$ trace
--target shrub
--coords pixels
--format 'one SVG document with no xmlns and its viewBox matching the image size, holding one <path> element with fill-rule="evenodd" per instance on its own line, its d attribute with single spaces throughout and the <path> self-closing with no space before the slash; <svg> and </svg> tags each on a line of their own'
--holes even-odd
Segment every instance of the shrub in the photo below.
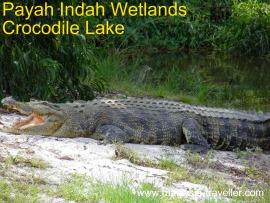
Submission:
<svg viewBox="0 0 270 203">
<path fill-rule="evenodd" d="M 0 97 L 11 95 L 21 100 L 27 100 L 31 97 L 38 99 L 43 99 L 60 102 L 77 99 L 92 99 L 94 96 L 93 90 L 102 91 L 103 87 L 102 81 L 98 80 L 94 80 L 88 85 L 84 84 L 85 79 L 90 76 L 91 72 L 95 70 L 94 55 L 88 43 L 90 37 L 86 38 L 83 34 L 73 35 L 34 35 L 14 34 L 12 35 L 0 34 Z M 69 20 L 70 22 L 83 23 L 87 20 L 91 23 L 95 24 L 95 19 L 91 18 L 87 19 L 80 18 L 80 20 L 73 16 L 61 17 L 58 13 L 54 11 L 54 16 L 49 16 L 39 17 L 31 16 L 30 20 L 25 20 L 25 17 L 15 16 L 14 12 L 8 12 L 6 16 L 1 17 L 0 22 L 1 26 L 7 20 L 11 20 L 17 24 L 26 24 L 46 23 L 51 25 L 59 20 Z M 27 1 L 17 0 L 16 4 L 29 6 L 36 5 L 44 5 L 44 1 L 40 0 L 31 0 Z M 47 3 L 55 8 L 59 7 L 60 2 L 51 1 Z M 72 5 L 75 1 L 69 0 L 62 1 L 67 5 Z M 0 2 L 0 8 L 3 8 L 3 2 Z M 2 26 L 0 32 L 3 33 Z"/>
</svg>

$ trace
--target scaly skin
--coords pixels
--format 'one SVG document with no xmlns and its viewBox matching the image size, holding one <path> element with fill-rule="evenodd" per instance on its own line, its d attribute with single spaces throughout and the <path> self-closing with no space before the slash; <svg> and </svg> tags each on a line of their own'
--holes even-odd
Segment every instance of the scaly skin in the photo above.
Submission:
<svg viewBox="0 0 270 203">
<path fill-rule="evenodd" d="M 97 139 L 103 139 L 107 142 L 120 141 L 127 142 L 151 144 L 180 144 L 185 143 L 202 146 L 208 148 L 227 150 L 251 148 L 257 146 L 264 150 L 270 150 L 270 113 L 250 113 L 242 111 L 192 106 L 187 104 L 169 101 L 133 98 L 127 99 L 97 99 L 87 102 L 79 101 L 72 103 L 68 103 L 56 104 L 43 101 L 25 102 L 27 103 L 19 102 L 10 97 L 2 100 L 3 104 L 24 114 L 31 115 L 25 120 L 20 121 L 10 126 L 1 126 L 0 129 L 7 132 L 19 134 L 35 134 L 69 138 L 80 137 L 87 137 Z"/>
</svg>

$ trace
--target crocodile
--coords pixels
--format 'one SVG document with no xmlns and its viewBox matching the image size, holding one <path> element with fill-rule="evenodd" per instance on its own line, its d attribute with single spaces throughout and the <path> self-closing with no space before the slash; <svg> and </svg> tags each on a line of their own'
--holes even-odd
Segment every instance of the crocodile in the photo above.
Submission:
<svg viewBox="0 0 270 203">
<path fill-rule="evenodd" d="M 97 98 L 92 101 L 76 101 L 72 103 L 52 103 L 45 101 L 40 101 L 20 102 L 10 97 L 2 99 L 2 104 L 23 114 L 28 116 L 10 125 L 1 125 L 0 129 L 6 132 L 18 134 L 34 134 L 49 136 L 73 138 L 78 137 L 87 137 L 100 140 L 104 143 L 110 143 L 120 141 L 130 143 L 177 145 L 183 144 L 220 150 L 233 150 L 237 149 L 242 150 L 249 148 L 258 147 L 264 150 L 270 150 L 270 113 L 261 113 L 197 106 L 171 101 L 140 98 L 113 99 L 103 98 Z"/>
</svg>

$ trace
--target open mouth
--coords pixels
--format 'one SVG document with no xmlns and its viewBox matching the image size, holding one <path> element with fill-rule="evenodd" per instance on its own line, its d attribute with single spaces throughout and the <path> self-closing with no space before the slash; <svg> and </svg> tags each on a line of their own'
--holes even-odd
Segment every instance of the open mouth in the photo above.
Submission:
<svg viewBox="0 0 270 203">
<path fill-rule="evenodd" d="M 41 125 L 45 123 L 47 119 L 47 116 L 43 116 L 35 114 L 33 114 L 31 115 L 25 119 L 23 120 L 17 121 L 19 122 L 14 123 L 14 127 L 20 130 L 22 130 L 26 129 L 30 127 L 37 126 Z"/>
<path fill-rule="evenodd" d="M 47 121 L 47 116 L 43 115 L 41 115 L 33 113 L 34 114 L 32 114 L 25 118 L 20 118 L 16 121 L 13 123 L 12 127 L 17 129 L 22 130 L 26 129 L 30 127 L 39 126 L 43 124 Z M 9 105 L 5 105 L 10 109 L 12 109 L 17 111 L 21 114 L 25 115 L 25 113 L 23 113 L 15 106 L 11 104 L 7 104 Z"/>
</svg>

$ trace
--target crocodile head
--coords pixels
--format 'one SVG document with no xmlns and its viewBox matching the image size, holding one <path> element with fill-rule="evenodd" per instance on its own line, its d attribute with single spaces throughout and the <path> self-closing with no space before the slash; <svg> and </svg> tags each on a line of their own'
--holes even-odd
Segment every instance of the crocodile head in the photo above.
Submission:
<svg viewBox="0 0 270 203">
<path fill-rule="evenodd" d="M 52 135 L 56 133 L 66 121 L 66 117 L 64 111 L 62 111 L 58 105 L 43 101 L 19 102 L 11 97 L 7 97 L 2 100 L 2 104 L 7 107 L 18 111 L 22 114 L 29 116 L 14 123 L 10 126 L 5 125 L 1 125 L 0 128 L 2 131 L 18 134 L 31 134 L 48 135 Z"/>
</svg>

